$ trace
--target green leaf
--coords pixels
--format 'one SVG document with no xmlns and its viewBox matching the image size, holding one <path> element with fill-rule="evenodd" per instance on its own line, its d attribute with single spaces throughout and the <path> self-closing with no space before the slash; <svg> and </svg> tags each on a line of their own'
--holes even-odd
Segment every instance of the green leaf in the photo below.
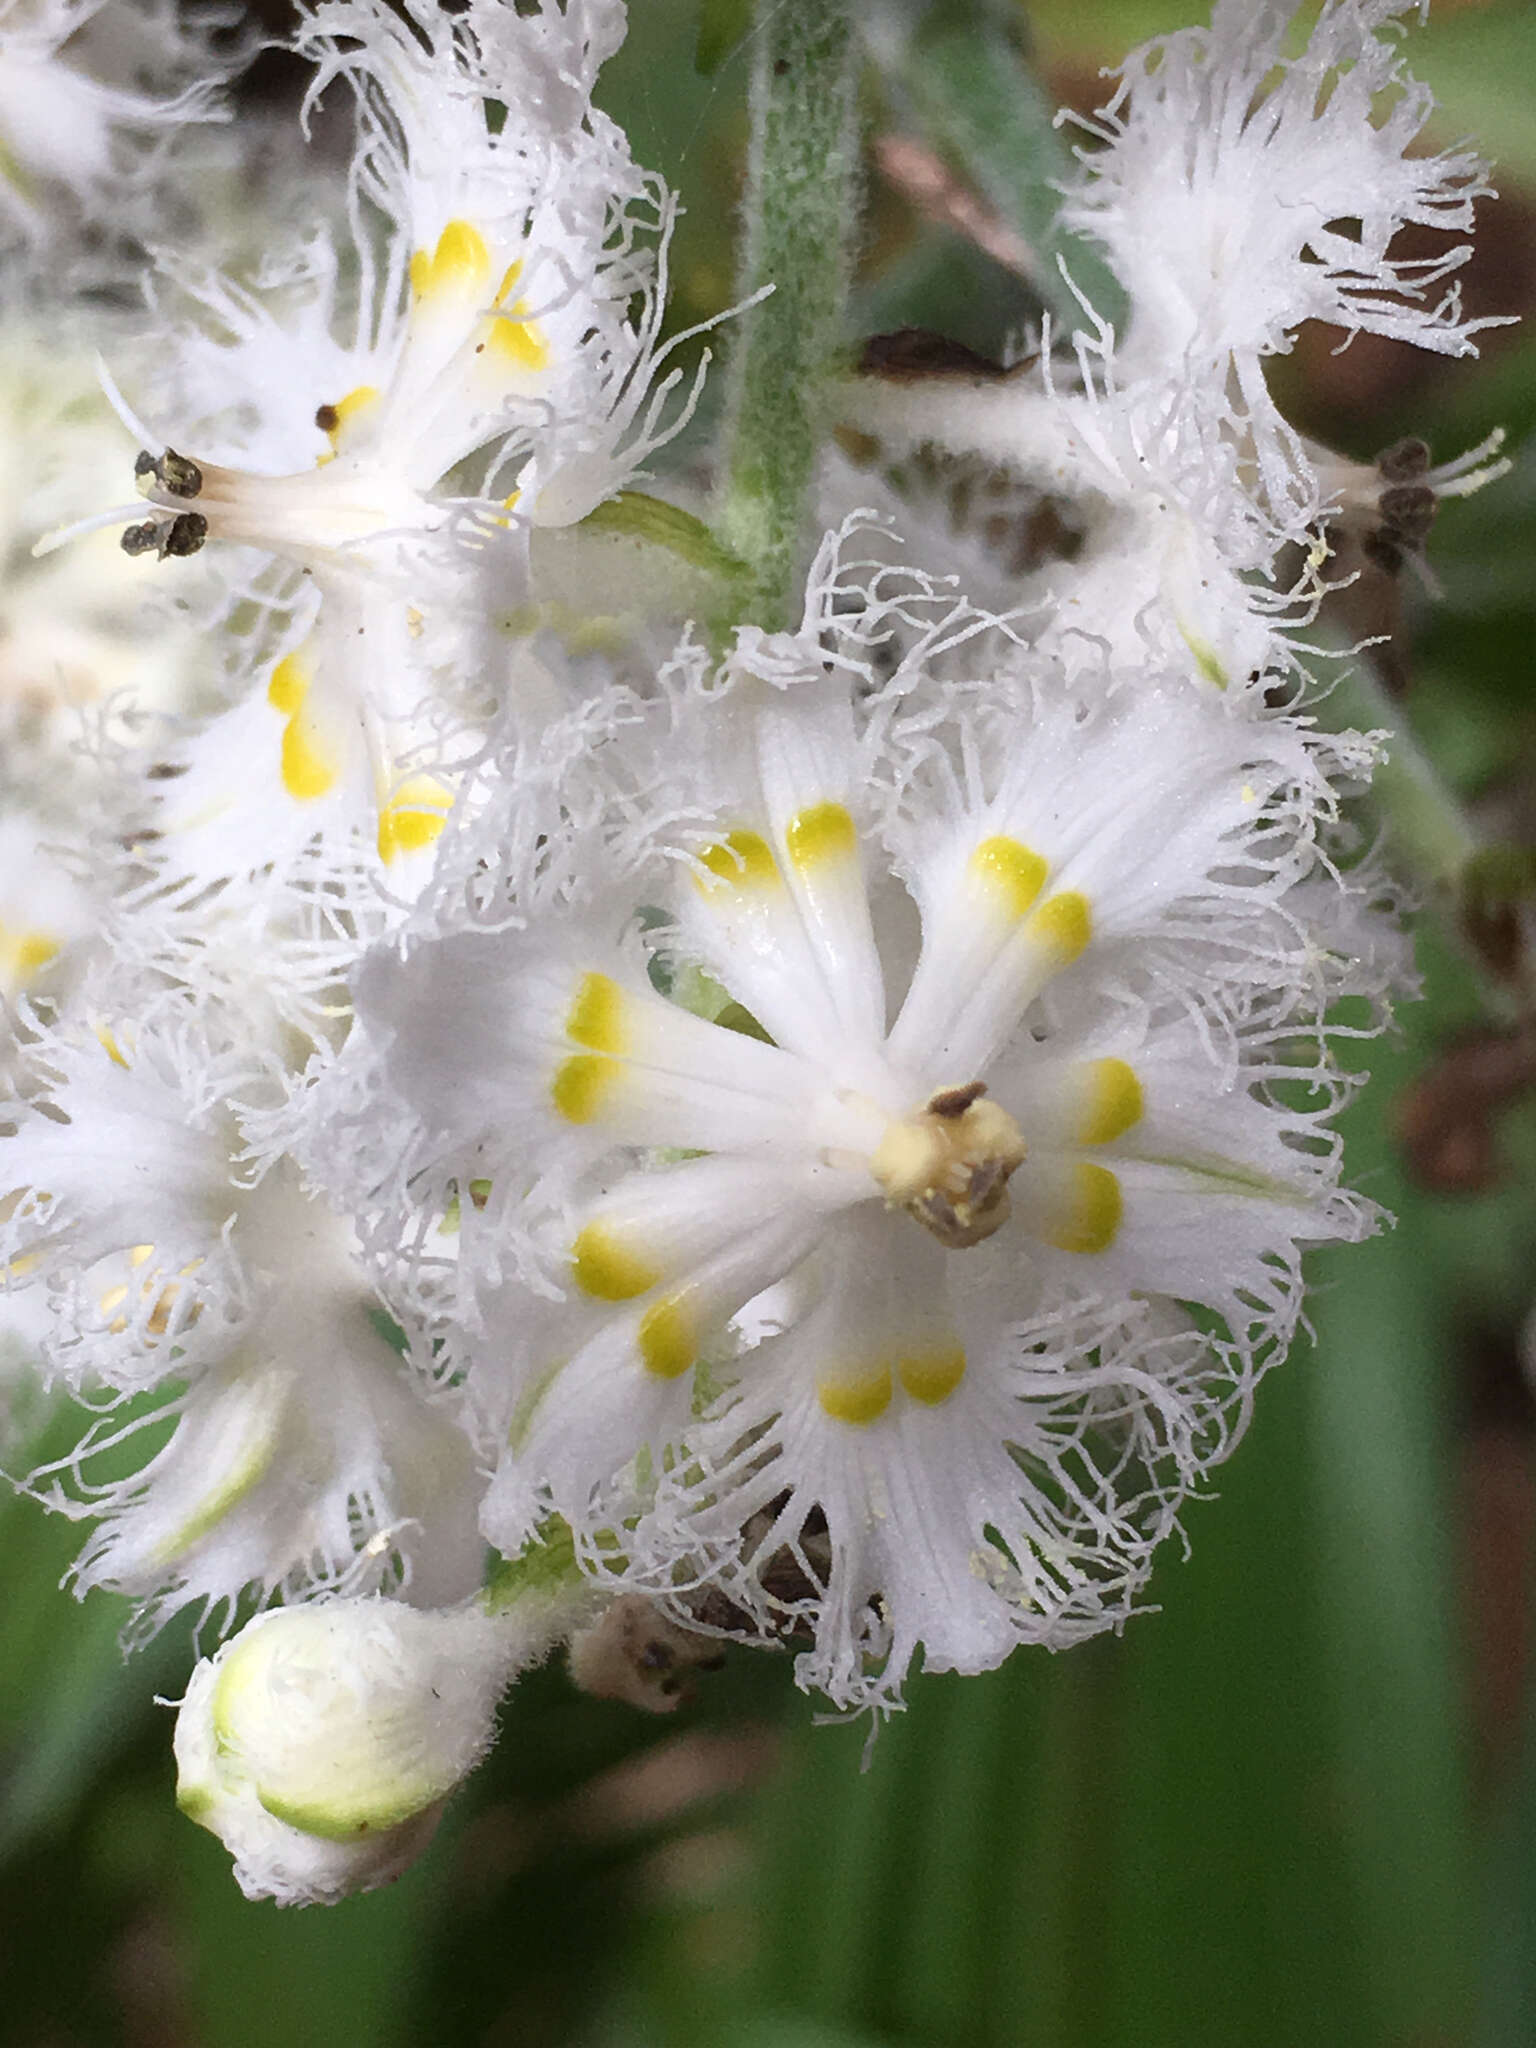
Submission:
<svg viewBox="0 0 1536 2048">
<path fill-rule="evenodd" d="M 1124 296 L 1097 247 L 1061 226 L 1059 184 L 1072 174 L 1071 155 L 1054 125 L 1055 106 L 1028 65 L 1005 21 L 995 14 L 945 0 L 930 0 L 913 32 L 905 38 L 880 38 L 874 53 L 898 52 L 890 75 L 899 98 L 907 103 L 921 134 L 955 165 L 1022 242 L 1032 257 L 1030 281 L 1056 319 L 1070 330 L 1086 323 L 1077 292 L 1082 292 L 1101 316 L 1118 324 L 1124 313 Z M 1077 291 L 1062 276 L 1063 263 Z"/>
</svg>

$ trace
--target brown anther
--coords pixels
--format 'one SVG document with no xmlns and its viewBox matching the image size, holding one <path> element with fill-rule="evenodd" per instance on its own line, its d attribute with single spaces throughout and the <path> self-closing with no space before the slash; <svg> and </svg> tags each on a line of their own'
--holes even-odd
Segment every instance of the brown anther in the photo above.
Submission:
<svg viewBox="0 0 1536 2048">
<path fill-rule="evenodd" d="M 120 546 L 125 553 L 131 556 L 137 556 L 151 552 L 161 553 L 161 541 L 164 528 L 159 521 L 146 521 L 126 526 L 120 537 Z"/>
<path fill-rule="evenodd" d="M 204 482 L 203 473 L 195 462 L 168 447 L 160 457 L 155 473 L 163 489 L 171 496 L 182 499 L 195 499 L 202 491 Z"/>
<path fill-rule="evenodd" d="M 1027 1154 L 1016 1120 L 997 1104 L 985 1100 L 985 1085 L 974 1082 L 936 1090 L 922 1110 L 890 1123 L 869 1164 L 891 1207 L 903 1209 L 951 1250 L 979 1244 L 1001 1227 L 1011 1211 L 1007 1182 Z"/>
<path fill-rule="evenodd" d="M 1410 482 L 1424 475 L 1429 468 L 1430 452 L 1428 445 L 1419 437 L 1410 437 L 1399 441 L 1376 457 L 1376 468 L 1383 481 L 1390 484 Z"/>
<path fill-rule="evenodd" d="M 1375 470 L 1382 487 L 1373 494 L 1367 484 L 1364 495 L 1372 523 L 1359 533 L 1359 545 L 1367 559 L 1390 576 L 1397 576 L 1408 558 L 1421 554 L 1435 521 L 1439 498 L 1431 484 L 1425 481 L 1431 452 L 1424 441 L 1415 437 L 1396 443 L 1377 458 Z"/>
<path fill-rule="evenodd" d="M 208 525 L 206 517 L 198 513 L 182 513 L 173 519 L 161 545 L 161 556 L 186 557 L 193 555 L 201 549 L 207 537 Z"/>
<path fill-rule="evenodd" d="M 866 339 L 857 362 L 858 373 L 898 382 L 918 382 L 940 377 L 962 377 L 993 382 L 1004 380 L 1011 374 L 1009 369 L 959 342 L 931 330 L 911 326 Z"/>
<path fill-rule="evenodd" d="M 1383 521 L 1392 532 L 1411 542 L 1426 538 L 1433 525 L 1437 506 L 1436 494 L 1429 486 L 1421 484 L 1399 484 L 1390 486 L 1381 493 L 1378 503 Z"/>
<path fill-rule="evenodd" d="M 978 1100 L 986 1094 L 986 1084 L 980 1080 L 965 1085 L 943 1089 L 931 1096 L 926 1107 L 930 1113 L 945 1118 L 959 1118 Z"/>
<path fill-rule="evenodd" d="M 639 1595 L 624 1595 L 614 1600 L 594 1623 L 571 1638 L 568 1666 L 577 1688 L 593 1697 L 618 1699 L 653 1713 L 670 1713 L 688 1697 L 686 1683 L 690 1673 L 718 1669 L 722 1660 L 719 1639 L 685 1628 L 650 1601 Z"/>
<path fill-rule="evenodd" d="M 335 433 L 341 424 L 341 416 L 337 407 L 329 403 L 324 403 L 318 407 L 314 417 L 315 426 L 328 435 Z"/>
</svg>

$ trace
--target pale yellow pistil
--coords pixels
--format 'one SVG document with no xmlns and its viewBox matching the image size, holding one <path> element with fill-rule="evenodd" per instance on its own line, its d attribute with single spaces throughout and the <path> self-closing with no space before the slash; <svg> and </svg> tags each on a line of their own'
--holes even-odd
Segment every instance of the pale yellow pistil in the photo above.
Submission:
<svg viewBox="0 0 1536 2048">
<path fill-rule="evenodd" d="M 976 1082 L 938 1090 L 920 1111 L 889 1124 L 870 1162 L 872 1173 L 884 1191 L 889 1206 L 903 1208 L 949 1248 L 964 1248 L 980 1243 L 1001 1227 L 1011 1213 L 1007 1180 L 1026 1158 L 1026 1147 L 1016 1121 L 1005 1109 L 985 1098 L 985 1084 Z"/>
</svg>

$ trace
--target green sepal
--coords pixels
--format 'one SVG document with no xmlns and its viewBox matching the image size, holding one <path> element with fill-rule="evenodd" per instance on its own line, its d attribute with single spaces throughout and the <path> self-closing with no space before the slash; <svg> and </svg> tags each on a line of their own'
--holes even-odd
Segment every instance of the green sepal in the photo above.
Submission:
<svg viewBox="0 0 1536 2048">
<path fill-rule="evenodd" d="M 579 523 L 582 529 L 622 536 L 666 549 L 691 566 L 727 583 L 745 580 L 748 566 L 724 546 L 702 520 L 680 507 L 642 492 L 622 490 L 599 505 Z"/>
<path fill-rule="evenodd" d="M 540 1524 L 533 1541 L 514 1559 L 493 1553 L 480 1600 L 486 1614 L 500 1614 L 530 1598 L 550 1597 L 579 1581 L 582 1575 L 576 1556 L 573 1533 L 564 1518 L 554 1513 Z"/>
</svg>

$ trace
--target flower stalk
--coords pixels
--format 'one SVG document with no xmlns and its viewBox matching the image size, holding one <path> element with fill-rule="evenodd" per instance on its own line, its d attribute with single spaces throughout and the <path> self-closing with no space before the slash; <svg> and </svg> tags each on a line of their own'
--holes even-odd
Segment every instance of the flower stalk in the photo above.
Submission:
<svg viewBox="0 0 1536 2048">
<path fill-rule="evenodd" d="M 727 545 L 749 565 L 750 579 L 740 618 L 772 630 L 791 623 L 793 589 L 810 553 L 805 504 L 817 451 L 830 367 L 843 336 L 856 172 L 857 47 L 846 0 L 764 0 L 760 7 L 751 101 L 752 127 L 740 285 L 743 299 L 771 285 L 771 294 L 748 311 L 734 364 L 721 528 Z"/>
</svg>

